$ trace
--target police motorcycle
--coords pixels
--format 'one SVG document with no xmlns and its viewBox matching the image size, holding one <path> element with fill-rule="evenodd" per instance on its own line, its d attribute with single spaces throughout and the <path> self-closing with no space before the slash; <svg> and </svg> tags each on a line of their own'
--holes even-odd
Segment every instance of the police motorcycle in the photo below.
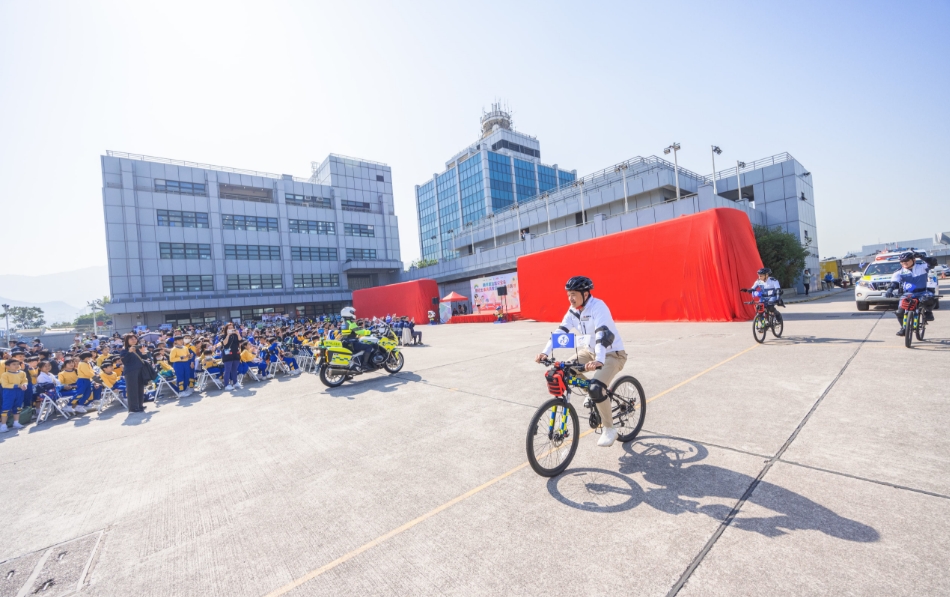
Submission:
<svg viewBox="0 0 950 597">
<path fill-rule="evenodd" d="M 382 369 L 393 375 L 404 367 L 404 356 L 398 348 L 397 338 L 390 326 L 383 324 L 375 327 L 371 330 L 352 328 L 347 331 L 358 345 L 346 340 L 323 340 L 322 345 L 322 357 L 319 368 L 319 376 L 322 383 L 331 388 L 337 387 L 357 375 L 373 372 Z M 348 307 L 341 312 L 345 322 L 355 317 L 355 311 Z M 357 348 L 355 355 L 352 348 Z"/>
</svg>

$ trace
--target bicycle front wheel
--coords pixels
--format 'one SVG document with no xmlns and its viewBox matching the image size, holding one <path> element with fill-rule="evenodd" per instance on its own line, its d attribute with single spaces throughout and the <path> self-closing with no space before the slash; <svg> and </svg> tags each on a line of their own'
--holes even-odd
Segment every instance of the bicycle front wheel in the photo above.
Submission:
<svg viewBox="0 0 950 597">
<path fill-rule="evenodd" d="M 768 330 L 767 320 L 764 314 L 760 313 L 756 315 L 756 316 L 753 322 L 753 333 L 755 340 L 759 343 L 763 343 L 766 337 Z"/>
<path fill-rule="evenodd" d="M 773 314 L 773 320 L 771 328 L 773 334 L 776 338 L 780 338 L 783 332 L 784 326 L 784 322 L 781 313 L 776 310 Z"/>
<path fill-rule="evenodd" d="M 911 348 L 914 334 L 917 326 L 916 317 L 916 312 L 910 311 L 905 314 L 905 332 L 904 337 L 905 347 Z"/>
<path fill-rule="evenodd" d="M 926 313 L 920 313 L 917 318 L 917 329 L 915 330 L 915 334 L 918 341 L 923 341 L 925 336 L 926 324 Z"/>
<path fill-rule="evenodd" d="M 645 419 L 646 400 L 644 391 L 638 380 L 631 376 L 624 376 L 614 382 L 610 390 L 610 395 L 614 425 L 618 432 L 618 438 L 623 444 L 634 439 L 641 429 Z"/>
<path fill-rule="evenodd" d="M 576 453 L 579 437 L 579 424 L 576 409 L 563 398 L 554 398 L 544 403 L 533 415 L 527 432 L 526 447 L 529 462 L 533 470 L 541 476 L 550 477 L 557 476 L 567 468 Z"/>
</svg>

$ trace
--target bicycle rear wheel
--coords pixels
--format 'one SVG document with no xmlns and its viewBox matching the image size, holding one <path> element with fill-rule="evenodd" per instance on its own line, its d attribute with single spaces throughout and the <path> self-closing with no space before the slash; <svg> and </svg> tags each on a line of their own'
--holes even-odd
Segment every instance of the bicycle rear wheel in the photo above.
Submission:
<svg viewBox="0 0 950 597">
<path fill-rule="evenodd" d="M 784 326 L 784 322 L 781 313 L 775 310 L 773 314 L 773 322 L 771 327 L 773 335 L 777 338 L 780 338 L 783 332 Z"/>
<path fill-rule="evenodd" d="M 764 314 L 760 313 L 755 316 L 753 323 L 753 333 L 755 340 L 759 343 L 764 343 L 768 329 L 767 321 Z"/>
<path fill-rule="evenodd" d="M 547 477 L 557 476 L 567 468 L 576 453 L 579 437 L 579 425 L 576 409 L 563 398 L 554 398 L 544 403 L 533 415 L 526 435 L 526 449 L 530 465 L 537 474 Z"/>
<path fill-rule="evenodd" d="M 917 329 L 915 330 L 915 334 L 918 341 L 923 341 L 925 336 L 926 324 L 926 313 L 920 313 L 917 318 Z"/>
<path fill-rule="evenodd" d="M 646 400 L 644 391 L 638 380 L 631 376 L 623 376 L 615 381 L 610 389 L 610 396 L 614 425 L 618 432 L 618 438 L 623 444 L 634 439 L 641 429 L 645 419 Z"/>
</svg>

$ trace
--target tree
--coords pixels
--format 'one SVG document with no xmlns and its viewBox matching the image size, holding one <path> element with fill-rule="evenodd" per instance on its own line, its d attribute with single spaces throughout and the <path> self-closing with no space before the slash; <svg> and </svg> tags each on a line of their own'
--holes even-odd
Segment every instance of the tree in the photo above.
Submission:
<svg viewBox="0 0 950 597">
<path fill-rule="evenodd" d="M 44 317 L 44 312 L 41 308 L 35 307 L 10 307 L 8 311 L 11 321 L 12 326 L 19 329 L 37 328 L 42 326 L 46 323 Z"/>
<path fill-rule="evenodd" d="M 783 288 L 792 287 L 801 275 L 805 267 L 806 259 L 810 254 L 809 249 L 810 239 L 803 244 L 794 234 L 784 232 L 781 227 L 770 228 L 766 226 L 754 226 L 754 233 L 760 256 L 765 267 L 772 269 L 772 276 L 776 278 Z"/>
<path fill-rule="evenodd" d="M 438 259 L 429 259 L 421 258 L 421 259 L 414 261 L 410 264 L 410 267 L 422 268 L 438 264 Z"/>
</svg>

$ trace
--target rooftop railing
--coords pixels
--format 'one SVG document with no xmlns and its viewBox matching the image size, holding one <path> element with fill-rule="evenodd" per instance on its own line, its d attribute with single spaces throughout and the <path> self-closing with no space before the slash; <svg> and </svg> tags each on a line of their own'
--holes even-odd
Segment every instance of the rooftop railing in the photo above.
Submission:
<svg viewBox="0 0 950 597">
<path fill-rule="evenodd" d="M 744 167 L 741 168 L 741 174 L 747 172 L 768 166 L 782 163 L 788 161 L 794 160 L 793 156 L 785 152 L 768 157 L 760 159 L 753 162 L 746 162 Z M 711 184 L 714 176 L 717 181 L 737 176 L 737 168 L 733 167 L 724 170 L 720 170 L 710 175 L 706 175 L 702 177 L 705 183 Z"/>
<path fill-rule="evenodd" d="M 270 173 L 201 163 L 150 156 L 110 150 L 106 151 L 107 156 L 136 160 L 190 167 L 240 174 L 278 179 L 280 179 L 281 175 Z"/>
</svg>

